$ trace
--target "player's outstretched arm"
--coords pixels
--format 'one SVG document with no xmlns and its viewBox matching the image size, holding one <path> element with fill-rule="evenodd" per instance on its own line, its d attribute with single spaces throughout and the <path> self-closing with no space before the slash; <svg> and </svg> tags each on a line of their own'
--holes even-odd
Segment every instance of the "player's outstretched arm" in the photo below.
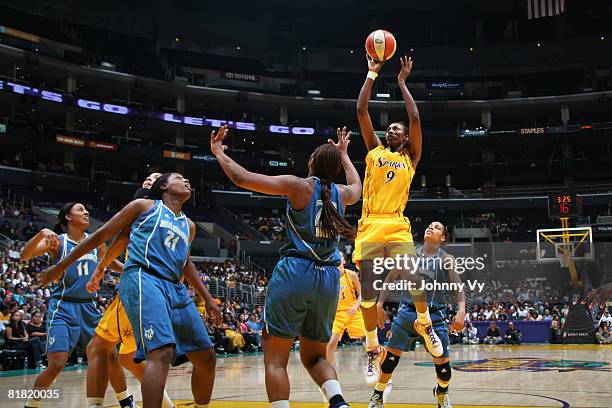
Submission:
<svg viewBox="0 0 612 408">
<path fill-rule="evenodd" d="M 94 272 L 91 276 L 85 288 L 91 293 L 99 290 L 99 285 L 104 276 L 106 269 L 110 267 L 111 270 L 118 272 L 123 272 L 123 263 L 117 261 L 118 256 L 125 251 L 129 242 L 129 238 L 130 228 L 124 228 L 114 239 L 110 247 L 106 248 L 106 244 L 99 248 L 101 258 Z"/>
<path fill-rule="evenodd" d="M 328 143 L 332 144 L 341 152 L 342 164 L 346 177 L 347 183 L 346 185 L 337 185 L 341 195 L 343 205 L 351 205 L 357 202 L 361 196 L 362 186 L 359 175 L 348 155 L 348 146 L 350 142 L 350 137 L 352 133 L 346 131 L 346 125 L 341 129 L 337 128 L 338 143 L 334 143 L 332 139 L 328 139 Z"/>
<path fill-rule="evenodd" d="M 373 125 L 368 110 L 368 106 L 374 81 L 383 66 L 384 62 L 376 62 L 367 55 L 368 67 L 369 71 L 365 81 L 360 91 L 357 102 L 357 115 L 362 136 L 368 150 L 369 151 L 382 144 L 380 140 L 374 132 Z"/>
<path fill-rule="evenodd" d="M 23 248 L 20 255 L 21 261 L 27 261 L 33 258 L 49 253 L 53 256 L 55 256 L 59 247 L 60 243 L 58 235 L 50 229 L 45 228 L 29 240 Z"/>
<path fill-rule="evenodd" d="M 411 57 L 403 56 L 405 57 L 400 57 L 401 69 L 398 75 L 398 84 L 402 94 L 409 121 L 409 133 L 410 153 L 412 165 L 416 169 L 421 157 L 422 151 L 422 132 L 419 112 L 416 104 L 411 94 L 408 89 L 405 81 L 410 74 L 412 68 L 413 62 Z"/>
<path fill-rule="evenodd" d="M 56 264 L 42 272 L 39 279 L 42 286 L 45 286 L 52 281 L 59 279 L 68 266 L 72 264 L 82 256 L 97 248 L 110 239 L 121 230 L 127 227 L 141 214 L 151 209 L 154 201 L 145 199 L 139 199 L 133 201 L 127 205 L 94 233 L 90 235 L 73 249 L 68 255 Z"/>
<path fill-rule="evenodd" d="M 129 243 L 129 236 L 132 228 L 124 228 L 117 234 L 111 244 L 107 249 L 97 267 L 103 269 L 109 268 L 114 271 L 119 272 L 123 272 L 123 263 L 117 260 L 120 255 L 125 252 Z"/>
<path fill-rule="evenodd" d="M 247 170 L 225 154 L 226 146 L 222 145 L 228 132 L 227 126 L 221 126 L 217 132 L 211 131 L 211 152 L 217 159 L 222 168 L 225 173 L 235 185 L 249 190 L 272 195 L 282 195 L 287 196 L 292 205 L 296 202 L 294 200 L 302 198 L 304 189 L 307 188 L 307 181 L 301 178 L 290 175 L 270 176 L 252 172 Z"/>
</svg>

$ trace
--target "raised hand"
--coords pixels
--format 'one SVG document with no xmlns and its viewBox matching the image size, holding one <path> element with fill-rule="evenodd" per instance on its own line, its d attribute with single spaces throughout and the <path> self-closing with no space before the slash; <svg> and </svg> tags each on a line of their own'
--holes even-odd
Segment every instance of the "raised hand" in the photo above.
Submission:
<svg viewBox="0 0 612 408">
<path fill-rule="evenodd" d="M 211 133 L 210 143 L 211 147 L 211 151 L 214 156 L 216 156 L 228 148 L 223 143 L 228 133 L 228 129 L 227 125 L 222 125 L 215 133 L 214 129 Z"/>
<path fill-rule="evenodd" d="M 406 79 L 407 79 L 411 72 L 413 64 L 412 58 L 407 56 L 403 56 L 405 57 L 400 57 L 401 69 L 399 73 L 398 74 L 398 82 L 404 83 Z"/>
<path fill-rule="evenodd" d="M 369 71 L 373 71 L 377 73 L 379 73 L 382 68 L 383 64 L 384 66 L 385 61 L 376 61 L 371 58 L 367 53 L 366 55 L 368 66 Z"/>
<path fill-rule="evenodd" d="M 337 128 L 337 137 L 338 141 L 336 144 L 332 139 L 328 139 L 328 143 L 334 145 L 341 153 L 348 154 L 348 146 L 350 142 L 350 137 L 353 133 L 349 131 L 347 134 L 346 127 L 345 125 L 342 129 Z"/>
</svg>

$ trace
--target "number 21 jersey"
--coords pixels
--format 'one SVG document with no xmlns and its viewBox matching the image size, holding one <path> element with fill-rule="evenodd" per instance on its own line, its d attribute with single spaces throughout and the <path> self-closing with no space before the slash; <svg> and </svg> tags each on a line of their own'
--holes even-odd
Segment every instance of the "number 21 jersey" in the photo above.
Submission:
<svg viewBox="0 0 612 408">
<path fill-rule="evenodd" d="M 140 215 L 132 224 L 128 248 L 128 258 L 124 268 L 126 273 L 136 272 L 140 268 L 145 272 L 163 279 L 175 282 L 180 280 L 183 268 L 188 258 L 190 246 L 190 231 L 188 218 L 182 212 L 177 216 L 160 200 L 156 200 L 151 210 Z"/>
</svg>

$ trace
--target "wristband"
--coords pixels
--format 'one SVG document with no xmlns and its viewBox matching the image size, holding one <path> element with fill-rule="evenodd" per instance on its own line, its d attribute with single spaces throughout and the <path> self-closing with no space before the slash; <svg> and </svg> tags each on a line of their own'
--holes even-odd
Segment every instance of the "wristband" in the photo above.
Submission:
<svg viewBox="0 0 612 408">
<path fill-rule="evenodd" d="M 367 75 L 367 78 L 369 78 L 373 80 L 374 80 L 378 77 L 378 73 L 377 73 L 374 71 L 369 71 Z"/>
</svg>

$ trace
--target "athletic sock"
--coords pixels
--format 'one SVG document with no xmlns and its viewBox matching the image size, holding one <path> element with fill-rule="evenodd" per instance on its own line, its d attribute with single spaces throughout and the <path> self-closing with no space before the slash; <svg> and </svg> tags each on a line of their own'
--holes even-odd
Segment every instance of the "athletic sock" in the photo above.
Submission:
<svg viewBox="0 0 612 408">
<path fill-rule="evenodd" d="M 40 400 L 36 400 L 32 398 L 29 398 L 26 403 L 25 406 L 28 408 L 36 408 L 40 407 Z"/>
<path fill-rule="evenodd" d="M 428 308 L 425 312 L 417 312 L 418 317 L 417 318 L 418 322 L 422 325 L 428 326 L 427 325 L 431 324 L 431 320 Z"/>
<path fill-rule="evenodd" d="M 447 393 L 448 391 L 448 385 L 447 387 L 443 387 L 439 384 L 437 384 L 437 391 L 439 391 L 441 393 Z"/>
<path fill-rule="evenodd" d="M 374 394 L 378 395 L 380 399 L 382 399 L 384 394 L 384 392 L 379 390 L 375 388 L 374 393 Z"/>
<path fill-rule="evenodd" d="M 382 394 L 384 391 L 387 385 L 387 383 L 383 383 L 379 381 L 378 381 L 375 386 L 375 390 L 380 392 Z"/>
<path fill-rule="evenodd" d="M 99 408 L 103 407 L 104 402 L 104 398 L 97 398 L 89 397 L 87 398 L 86 399 L 86 407 L 89 408 Z"/>
<path fill-rule="evenodd" d="M 270 408 L 290 408 L 289 401 L 290 400 L 278 400 L 280 401 L 271 402 L 270 404 Z"/>
<path fill-rule="evenodd" d="M 376 328 L 372 331 L 366 331 L 366 351 L 371 351 L 378 348 L 379 346 L 378 338 L 377 334 L 377 330 Z"/>
<path fill-rule="evenodd" d="M 323 383 L 320 388 L 323 394 L 327 401 L 331 402 L 332 398 L 338 395 L 342 396 L 341 386 L 337 380 L 331 379 Z"/>
<path fill-rule="evenodd" d="M 125 391 L 118 393 L 116 393 L 117 400 L 118 400 L 121 407 L 122 408 L 132 408 L 135 406 L 133 402 L 133 398 L 131 394 L 126 389 Z"/>
<path fill-rule="evenodd" d="M 171 399 L 167 393 L 165 389 L 164 388 L 162 404 L 162 408 L 174 408 L 175 406 Z"/>
</svg>

